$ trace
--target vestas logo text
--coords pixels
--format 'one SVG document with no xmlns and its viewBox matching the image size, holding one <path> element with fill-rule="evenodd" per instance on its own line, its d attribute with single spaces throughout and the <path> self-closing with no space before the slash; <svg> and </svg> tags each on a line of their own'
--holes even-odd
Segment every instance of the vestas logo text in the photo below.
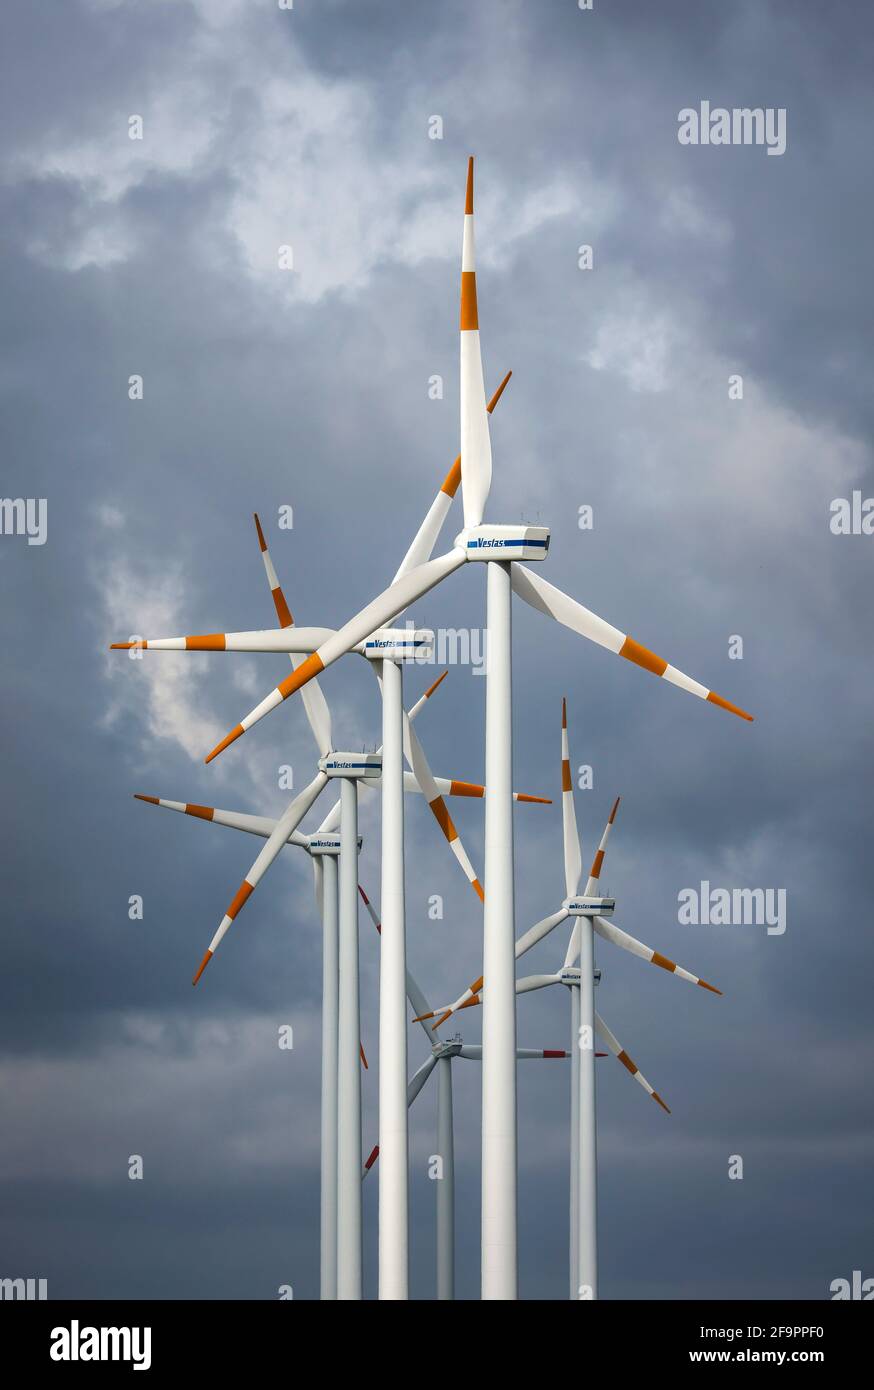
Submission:
<svg viewBox="0 0 874 1390">
<path fill-rule="evenodd" d="M 545 548 L 548 542 L 537 539 L 527 539 L 523 537 L 515 538 L 500 538 L 478 537 L 467 541 L 468 549 L 481 548 L 515 548 L 526 547 Z"/>
<path fill-rule="evenodd" d="M 51 1333 L 50 1358 L 56 1361 L 132 1361 L 134 1370 L 148 1370 L 151 1366 L 151 1328 L 107 1327 L 81 1326 L 75 1318 L 68 1327 L 55 1327 Z"/>
</svg>

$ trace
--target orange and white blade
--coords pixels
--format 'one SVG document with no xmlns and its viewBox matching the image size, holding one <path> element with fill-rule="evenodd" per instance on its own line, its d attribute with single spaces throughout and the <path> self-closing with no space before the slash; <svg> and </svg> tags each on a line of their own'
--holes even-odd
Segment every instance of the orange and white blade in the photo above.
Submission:
<svg viewBox="0 0 874 1390">
<path fill-rule="evenodd" d="M 592 920 L 595 931 L 604 939 L 613 943 L 632 954 L 708 991 L 721 995 L 722 991 L 691 973 L 622 930 L 610 920 L 596 915 Z"/>
<path fill-rule="evenodd" d="M 145 639 L 110 644 L 111 650 L 148 650 L 226 652 L 273 652 L 306 654 L 312 652 L 333 635 L 333 629 L 321 627 L 292 627 L 238 632 L 227 632 Z"/>
<path fill-rule="evenodd" d="M 594 1018 L 596 1031 L 603 1039 L 613 1053 L 639 1083 L 651 1098 L 657 1102 L 667 1113 L 672 1113 L 658 1093 L 654 1090 L 597 1012 L 595 1012 Z"/>
<path fill-rule="evenodd" d="M 476 283 L 473 205 L 473 157 L 468 163 L 462 254 L 460 317 L 460 442 L 461 472 L 465 528 L 477 527 L 481 522 L 491 483 L 492 458 L 481 355 Z"/>
<path fill-rule="evenodd" d="M 410 604 L 434 587 L 465 562 L 464 551 L 453 550 L 414 569 L 376 598 L 338 631 L 334 632 L 233 729 L 211 752 L 204 761 L 210 762 L 260 720 L 340 657 L 354 648 L 369 635 L 395 618 Z"/>
<path fill-rule="evenodd" d="M 445 796 L 480 799 L 484 798 L 486 789 L 483 784 L 476 784 L 465 780 L 434 777 L 434 782 L 439 792 Z M 552 805 L 552 799 L 513 791 L 513 800 L 522 803 Z M 413 777 L 413 790 L 422 791 Z"/>
<path fill-rule="evenodd" d="M 332 732 L 330 710 L 317 680 L 312 680 L 302 688 L 301 693 L 306 715 L 315 739 L 320 756 L 325 757 L 332 749 Z M 254 519 L 266 575 L 280 626 L 284 629 L 294 626 L 294 620 L 280 584 L 272 561 L 266 539 L 257 512 Z M 305 659 L 302 655 L 289 653 L 292 668 L 296 671 Z"/>
<path fill-rule="evenodd" d="M 461 455 L 459 455 L 443 481 L 437 494 L 395 576 L 396 580 L 413 568 L 429 559 L 435 546 L 444 522 L 461 481 Z M 489 414 L 493 412 L 512 374 L 508 371 L 486 407 Z"/>
<path fill-rule="evenodd" d="M 259 836 L 266 839 L 275 829 L 277 822 L 273 819 L 191 803 L 185 803 L 134 793 L 134 799 L 187 815 L 194 818 Z M 296 831 L 289 836 L 289 841 L 305 848 L 307 844 L 307 837 Z"/>
<path fill-rule="evenodd" d="M 581 849 L 575 812 L 573 782 L 570 768 L 566 700 L 562 700 L 562 718 L 561 741 L 562 812 L 566 895 L 569 899 L 577 893 L 582 869 Z"/>
<path fill-rule="evenodd" d="M 404 751 L 415 778 L 451 850 L 480 901 L 484 901 L 483 889 L 434 779 L 420 742 L 406 715 L 403 722 L 404 734 Z"/>
<path fill-rule="evenodd" d="M 307 813 L 328 780 L 326 775 L 320 772 L 314 780 L 292 801 L 278 821 L 230 904 L 193 979 L 195 985 L 235 919 L 290 836 Z"/>
<path fill-rule="evenodd" d="M 597 892 L 600 877 L 606 852 L 609 836 L 621 798 L 617 797 L 613 805 L 590 870 L 585 892 L 586 896 L 593 895 Z"/>
<path fill-rule="evenodd" d="M 579 634 L 676 686 L 740 717 L 751 722 L 752 716 L 670 665 L 664 660 L 581 605 L 522 564 L 514 563 L 511 572 L 514 592 L 532 607 Z"/>
<path fill-rule="evenodd" d="M 415 703 L 408 712 L 408 717 L 411 721 L 415 719 L 427 702 L 433 695 L 449 673 L 447 668 L 441 674 Z"/>
</svg>

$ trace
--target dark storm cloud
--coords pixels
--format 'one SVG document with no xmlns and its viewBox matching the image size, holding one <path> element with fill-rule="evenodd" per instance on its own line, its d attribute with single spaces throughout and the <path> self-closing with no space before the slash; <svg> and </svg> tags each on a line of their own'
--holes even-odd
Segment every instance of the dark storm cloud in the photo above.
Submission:
<svg viewBox="0 0 874 1390">
<path fill-rule="evenodd" d="M 162 632 L 249 628 L 273 621 L 249 514 L 259 509 L 296 619 L 336 625 L 388 580 L 457 448 L 457 207 L 465 155 L 477 151 L 481 306 L 487 383 L 515 371 L 495 418 L 492 517 L 538 516 L 553 527 L 549 579 L 758 717 L 751 727 L 705 707 L 516 606 L 516 786 L 556 795 L 560 698 L 570 699 L 572 762 L 592 764 L 596 785 L 576 798 L 587 861 L 615 793 L 623 796 L 607 867 L 620 925 L 725 989 L 720 1000 L 602 945 L 598 1009 L 674 1110 L 665 1117 L 610 1058 L 598 1064 L 603 1282 L 605 1296 L 823 1296 L 830 1280 L 871 1258 L 864 1185 L 871 1154 L 867 817 L 871 762 L 868 540 L 829 534 L 828 503 L 870 478 L 870 20 L 858 6 L 600 4 L 297 5 L 293 13 L 222 4 L 81 3 L 4 11 L 2 216 L 4 493 L 49 497 L 49 543 L 2 537 L 5 906 L 0 979 L 7 1270 L 49 1275 L 51 1294 L 270 1297 L 286 1281 L 304 1298 L 317 1290 L 319 944 L 309 862 L 287 848 L 194 995 L 189 977 L 258 843 L 131 801 L 133 791 L 270 814 L 282 809 L 277 769 L 290 761 L 299 787 L 312 775 L 314 748 L 299 705 L 286 707 L 208 769 L 202 755 L 288 668 L 272 656 L 110 657 L 105 644 L 160 622 Z M 568 1076 L 520 1068 L 522 1295 L 563 1297 Z M 409 799 L 409 963 L 434 1004 L 451 997 L 480 970 L 479 913 L 419 802 Z M 420 732 L 436 772 L 481 780 L 484 682 L 459 666 L 423 714 Z M 787 107 L 788 151 L 680 147 L 676 113 L 706 97 L 714 104 Z M 518 929 L 551 911 L 564 895 L 558 808 L 517 807 Z M 460 1294 L 478 1293 L 478 1067 L 456 1062 Z M 788 889 L 788 930 L 680 926 L 676 894 L 701 883 Z M 413 1114 L 414 1293 L 433 1292 L 432 1082 Z M 376 690 L 361 663 L 345 662 L 323 678 L 339 743 L 379 742 Z M 362 916 L 365 1148 L 375 1141 L 377 941 Z M 483 622 L 481 577 L 463 572 L 413 613 L 433 627 Z M 522 1045 L 566 1047 L 570 1025 L 564 993 L 549 989 L 519 1004 Z M 361 880 L 379 900 L 378 805 L 365 811 Z M 481 807 L 456 815 L 472 857 L 482 865 Z M 528 956 L 532 972 L 561 964 L 565 935 Z M 372 1292 L 376 1182 L 365 1188 Z M 127 1181 L 128 1155 L 145 1153 L 146 1182 Z M 295 244 L 294 276 L 274 269 L 283 242 Z M 297 1029 L 291 1058 L 276 1049 L 277 1026 Z M 142 148 L 126 138 L 131 112 L 147 123 Z M 726 1179 L 731 1153 L 745 1155 L 744 1182 Z M 577 270 L 579 244 L 594 245 L 595 271 Z M 414 699 L 434 673 L 410 671 L 406 691 Z M 731 372 L 744 374 L 744 402 L 727 400 Z M 427 1047 L 419 1029 L 410 1032 L 411 1071 Z M 276 529 L 280 505 L 294 505 L 294 531 Z M 143 374 L 144 401 L 127 400 L 130 374 Z M 129 895 L 144 895 L 144 921 L 128 920 Z M 727 659 L 729 635 L 744 636 L 744 661 Z M 429 894 L 444 895 L 444 920 L 427 918 Z M 433 113 L 444 117 L 444 141 L 426 139 Z M 444 401 L 426 396 L 433 373 L 444 376 Z M 576 525 L 584 503 L 595 507 L 594 531 Z M 473 1009 L 458 1027 L 477 1041 Z"/>
</svg>

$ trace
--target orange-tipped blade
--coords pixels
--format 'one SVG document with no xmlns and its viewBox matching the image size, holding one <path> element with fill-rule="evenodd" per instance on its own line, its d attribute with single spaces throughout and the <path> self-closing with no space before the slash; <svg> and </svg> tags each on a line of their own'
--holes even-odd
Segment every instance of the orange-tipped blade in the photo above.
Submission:
<svg viewBox="0 0 874 1390">
<path fill-rule="evenodd" d="M 237 725 L 210 753 L 204 760 L 207 765 L 216 757 L 240 737 L 244 734 L 245 731 L 242 725 Z"/>
<path fill-rule="evenodd" d="M 195 975 L 192 982 L 193 986 L 196 986 L 213 954 L 212 950 L 207 950 Z"/>
</svg>

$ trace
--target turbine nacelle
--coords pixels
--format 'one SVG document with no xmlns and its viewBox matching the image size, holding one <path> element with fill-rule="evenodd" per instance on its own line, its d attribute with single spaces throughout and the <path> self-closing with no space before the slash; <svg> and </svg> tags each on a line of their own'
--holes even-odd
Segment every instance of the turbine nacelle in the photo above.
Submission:
<svg viewBox="0 0 874 1390">
<path fill-rule="evenodd" d="M 463 1043 L 460 1035 L 457 1035 L 451 1039 L 442 1040 L 432 1047 L 432 1055 L 438 1060 L 443 1057 L 454 1057 L 460 1055 Z"/>
<path fill-rule="evenodd" d="M 381 776 L 382 768 L 382 758 L 380 753 L 332 752 L 318 761 L 319 771 L 330 778 L 345 778 L 354 779 L 377 778 Z"/>
<path fill-rule="evenodd" d="M 315 833 L 309 838 L 307 846 L 310 854 L 314 856 L 339 856 L 341 847 L 340 833 Z M 358 850 L 360 854 L 363 844 L 363 837 L 359 836 L 357 842 Z"/>
<path fill-rule="evenodd" d="M 581 982 L 581 971 L 579 967 L 565 967 L 559 972 L 558 976 L 559 982 L 569 987 L 579 986 Z M 601 975 L 601 970 L 596 968 L 593 972 L 593 983 L 596 985 L 600 983 Z"/>
<path fill-rule="evenodd" d="M 433 656 L 434 646 L 434 634 L 432 630 L 408 628 L 381 628 L 369 636 L 360 647 L 362 654 L 370 660 L 408 661 L 413 659 L 424 660 Z"/>
<path fill-rule="evenodd" d="M 548 553 L 550 538 L 550 528 L 519 523 L 518 525 L 493 525 L 483 524 L 465 529 L 456 537 L 455 548 L 464 552 L 466 560 L 543 561 Z"/>
<path fill-rule="evenodd" d="M 615 908 L 615 899 L 610 897 L 602 897 L 583 895 L 576 895 L 565 900 L 563 906 L 569 915 L 576 916 L 584 916 L 592 918 L 596 916 L 611 916 Z"/>
</svg>

